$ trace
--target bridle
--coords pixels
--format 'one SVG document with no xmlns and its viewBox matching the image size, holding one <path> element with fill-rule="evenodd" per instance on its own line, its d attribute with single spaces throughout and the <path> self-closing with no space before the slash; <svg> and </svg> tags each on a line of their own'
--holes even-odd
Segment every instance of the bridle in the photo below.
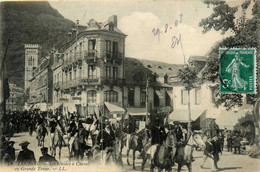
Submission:
<svg viewBox="0 0 260 172">
<path fill-rule="evenodd" d="M 199 145 L 197 141 L 194 139 L 194 135 L 196 134 L 192 133 L 190 137 L 191 137 L 193 142 L 195 142 L 195 144 L 188 144 L 188 143 L 185 145 L 191 146 L 192 148 L 196 147 L 194 148 L 200 147 L 197 145 Z M 189 139 L 190 139 L 190 138 L 189 137 Z"/>
</svg>

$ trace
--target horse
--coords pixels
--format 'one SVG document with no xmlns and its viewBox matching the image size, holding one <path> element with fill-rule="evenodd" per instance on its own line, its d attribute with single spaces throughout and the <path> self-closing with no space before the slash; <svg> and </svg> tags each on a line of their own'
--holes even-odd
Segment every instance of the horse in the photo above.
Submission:
<svg viewBox="0 0 260 172">
<path fill-rule="evenodd" d="M 175 158 L 175 162 L 178 164 L 178 172 L 180 172 L 182 167 L 182 166 L 186 165 L 188 169 L 189 172 L 193 171 L 192 170 L 192 166 L 193 156 L 192 156 L 194 148 L 196 147 L 203 148 L 205 147 L 205 143 L 202 138 L 201 135 L 193 133 L 192 133 L 187 142 L 185 145 L 179 145 L 177 149 L 177 154 Z"/>
<path fill-rule="evenodd" d="M 83 160 L 85 150 L 90 148 L 90 147 L 86 145 L 86 140 L 87 140 L 89 135 L 89 131 L 85 130 L 82 126 L 80 129 L 79 127 L 79 131 L 71 145 L 72 146 L 72 150 L 71 155 L 73 155 L 74 158 L 78 160 L 80 157 L 80 160 Z"/>
<path fill-rule="evenodd" d="M 176 153 L 176 147 L 177 141 L 175 133 L 173 131 L 169 131 L 167 134 L 166 140 L 165 140 L 163 145 L 158 147 L 156 146 L 151 147 L 151 154 L 147 153 L 147 152 L 143 154 L 142 171 L 144 170 L 144 166 L 146 162 L 149 157 L 152 159 L 151 162 L 151 166 L 150 168 L 152 172 L 155 167 L 158 167 L 158 171 L 162 171 L 164 169 L 168 171 L 170 171 L 172 170 L 171 166 L 173 165 L 175 153 Z M 151 158 L 153 154 L 154 156 L 155 157 Z M 148 144 L 150 144 L 149 142 Z M 156 150 L 157 148 L 157 152 Z"/>
<path fill-rule="evenodd" d="M 52 143 L 51 146 L 51 153 L 55 158 L 56 154 L 56 148 L 59 147 L 59 160 L 61 157 L 61 150 L 63 145 L 66 145 L 68 149 L 69 155 L 69 161 L 70 159 L 70 150 L 68 142 L 68 140 L 63 133 L 59 125 L 57 125 L 55 129 L 54 135 L 51 142 Z"/>
<path fill-rule="evenodd" d="M 130 165 L 129 158 L 129 153 L 131 148 L 133 151 L 133 169 L 135 169 L 135 152 L 138 151 L 142 154 L 143 149 L 145 144 L 147 143 L 149 139 L 148 132 L 146 129 L 142 129 L 138 134 L 132 134 L 129 140 L 129 145 L 127 151 L 127 164 Z"/>
<path fill-rule="evenodd" d="M 37 126 L 37 131 L 36 129 L 37 136 L 36 137 L 38 141 L 38 147 L 44 147 L 44 143 L 45 137 L 47 133 L 47 130 L 45 126 L 43 125 L 45 124 L 41 124 Z"/>
</svg>

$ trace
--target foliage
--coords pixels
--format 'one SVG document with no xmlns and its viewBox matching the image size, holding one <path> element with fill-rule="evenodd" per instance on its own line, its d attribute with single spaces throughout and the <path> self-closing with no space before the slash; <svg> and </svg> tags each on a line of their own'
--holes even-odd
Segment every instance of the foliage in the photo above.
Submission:
<svg viewBox="0 0 260 172">
<path fill-rule="evenodd" d="M 27 89 L 22 95 L 16 98 L 16 104 L 20 106 L 24 106 L 25 105 L 25 101 L 26 103 L 29 98 L 29 89 Z"/>
<path fill-rule="evenodd" d="M 209 80 L 213 82 L 219 82 L 219 65 L 219 47 L 240 47 L 244 48 L 251 47 L 259 47 L 258 41 L 258 37 L 257 31 L 259 27 L 259 2 L 255 1 L 247 1 L 243 2 L 240 6 L 242 10 L 242 16 L 236 18 L 239 6 L 234 7 L 230 7 L 225 1 L 204 1 L 208 6 L 213 5 L 213 12 L 210 16 L 200 21 L 199 26 L 203 28 L 203 34 L 213 29 L 217 31 L 221 31 L 224 35 L 227 31 L 231 31 L 234 35 L 226 38 L 213 47 L 211 51 L 205 68 L 203 69 L 202 74 L 204 79 Z M 216 97 L 216 105 L 218 106 L 222 104 L 229 110 L 236 106 L 242 106 L 242 96 L 237 94 L 221 94 Z M 247 95 L 248 103 L 255 104 L 256 99 L 259 95 L 259 89 L 258 91 L 258 95 Z M 246 11 L 249 7 L 251 3 L 253 3 L 252 14 L 253 15 L 251 19 L 246 18 Z"/>
<path fill-rule="evenodd" d="M 197 73 L 196 69 L 192 67 L 188 66 L 184 67 L 184 68 L 179 70 L 178 74 L 178 78 L 179 78 L 182 84 L 185 88 L 187 90 L 192 90 L 190 89 L 195 88 L 198 80 Z"/>
<path fill-rule="evenodd" d="M 33 43 L 40 44 L 42 48 L 42 55 L 43 57 L 48 53 L 50 49 L 57 45 L 59 45 L 63 43 L 69 30 L 74 26 L 73 22 L 66 19 L 61 15 L 56 10 L 51 7 L 47 1 L 37 2 L 28 2 L 24 1 L 22 2 L 2 2 L 0 8 L 2 16 L 1 28 L 2 30 L 2 38 L 3 46 L 6 47 L 7 41 L 9 37 L 11 40 L 7 54 L 6 64 L 7 70 L 7 76 L 11 82 L 16 84 L 18 86 L 23 87 L 24 85 L 23 81 L 24 75 L 24 44 L 29 43 Z"/>
</svg>

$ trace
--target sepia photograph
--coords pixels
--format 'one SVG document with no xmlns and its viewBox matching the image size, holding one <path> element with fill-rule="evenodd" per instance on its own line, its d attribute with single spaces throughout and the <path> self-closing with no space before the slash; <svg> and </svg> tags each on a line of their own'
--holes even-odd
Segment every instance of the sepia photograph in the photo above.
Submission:
<svg viewBox="0 0 260 172">
<path fill-rule="evenodd" d="M 210 172 L 216 171 L 231 172 L 260 172 L 260 79 L 259 70 L 260 1 L 256 0 L 45 0 L 1 0 L 0 5 L 0 160 L 0 171 L 7 172 L 19 171 L 28 172 L 139 172 L 143 171 Z"/>
</svg>

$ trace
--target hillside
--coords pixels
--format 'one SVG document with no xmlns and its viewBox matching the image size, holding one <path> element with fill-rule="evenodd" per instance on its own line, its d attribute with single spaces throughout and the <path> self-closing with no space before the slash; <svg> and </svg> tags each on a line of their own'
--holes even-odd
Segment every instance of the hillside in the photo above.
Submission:
<svg viewBox="0 0 260 172">
<path fill-rule="evenodd" d="M 34 43 L 42 45 L 42 56 L 46 55 L 52 47 L 60 44 L 67 39 L 67 34 L 69 30 L 73 27 L 74 23 L 71 21 L 64 18 L 57 10 L 52 8 L 46 0 L 41 2 L 2 2 L 1 4 L 0 11 L 2 15 L 2 19 L 1 28 L 3 33 L 2 38 L 4 49 L 6 46 L 8 38 L 10 38 L 10 42 L 8 51 L 6 59 L 7 73 L 10 82 L 17 84 L 19 86 L 24 87 L 24 44 L 29 43 Z"/>
</svg>

